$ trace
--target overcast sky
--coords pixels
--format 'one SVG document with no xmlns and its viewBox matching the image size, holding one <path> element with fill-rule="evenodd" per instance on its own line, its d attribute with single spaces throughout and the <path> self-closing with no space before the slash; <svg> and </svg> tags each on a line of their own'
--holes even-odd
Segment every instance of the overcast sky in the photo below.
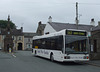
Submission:
<svg viewBox="0 0 100 72">
<path fill-rule="evenodd" d="M 19 29 L 22 25 L 24 28 L 24 32 L 36 32 L 36 31 L 38 24 L 39 21 L 42 21 L 43 24 L 46 24 L 48 20 L 48 17 L 51 16 L 52 16 L 52 21 L 54 22 L 71 23 L 75 23 L 75 21 L 76 13 L 75 8 L 76 10 L 75 5 L 76 7 L 75 3 L 78 2 L 79 4 L 78 3 L 79 8 L 78 8 L 80 24 L 90 24 L 90 21 L 93 17 L 95 20 L 95 22 L 97 26 L 97 22 L 100 21 L 100 0 L 0 0 L 0 20 L 7 20 L 8 13 L 10 15 L 11 19 L 12 22 L 16 24 L 16 27 L 17 25 Z M 80 16 L 81 15 L 83 16 Z"/>
</svg>

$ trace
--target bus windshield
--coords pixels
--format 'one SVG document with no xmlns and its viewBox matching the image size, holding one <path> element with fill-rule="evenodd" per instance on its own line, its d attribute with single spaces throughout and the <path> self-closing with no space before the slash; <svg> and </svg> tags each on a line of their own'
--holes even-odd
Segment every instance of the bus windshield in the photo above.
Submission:
<svg viewBox="0 0 100 72">
<path fill-rule="evenodd" d="M 74 36 L 70 35 L 66 35 L 65 38 L 65 53 L 70 54 L 68 53 L 73 54 L 84 54 L 82 53 L 87 54 L 87 44 L 88 46 L 87 41 L 87 37 L 83 36 L 76 36 L 72 35 Z"/>
</svg>

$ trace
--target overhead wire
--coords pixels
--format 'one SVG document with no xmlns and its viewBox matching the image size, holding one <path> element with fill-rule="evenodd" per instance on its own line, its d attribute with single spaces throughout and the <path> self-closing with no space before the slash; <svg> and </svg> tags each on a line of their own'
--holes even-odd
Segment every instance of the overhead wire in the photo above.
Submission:
<svg viewBox="0 0 100 72">
<path fill-rule="evenodd" d="M 100 5 L 100 3 L 77 3 L 79 4 L 90 5 Z"/>
</svg>

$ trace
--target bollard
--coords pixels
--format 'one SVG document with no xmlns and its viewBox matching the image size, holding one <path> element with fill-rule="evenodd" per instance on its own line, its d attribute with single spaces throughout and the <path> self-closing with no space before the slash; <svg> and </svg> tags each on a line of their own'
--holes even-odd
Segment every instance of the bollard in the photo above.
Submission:
<svg viewBox="0 0 100 72">
<path fill-rule="evenodd" d="M 9 53 L 11 53 L 11 48 L 9 48 Z"/>
</svg>

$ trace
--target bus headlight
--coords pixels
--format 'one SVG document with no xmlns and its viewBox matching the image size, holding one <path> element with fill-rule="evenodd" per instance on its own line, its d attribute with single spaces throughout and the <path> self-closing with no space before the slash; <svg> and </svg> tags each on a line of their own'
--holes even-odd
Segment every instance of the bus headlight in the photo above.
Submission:
<svg viewBox="0 0 100 72">
<path fill-rule="evenodd" d="M 64 59 L 70 59 L 70 56 L 64 56 Z"/>
</svg>

